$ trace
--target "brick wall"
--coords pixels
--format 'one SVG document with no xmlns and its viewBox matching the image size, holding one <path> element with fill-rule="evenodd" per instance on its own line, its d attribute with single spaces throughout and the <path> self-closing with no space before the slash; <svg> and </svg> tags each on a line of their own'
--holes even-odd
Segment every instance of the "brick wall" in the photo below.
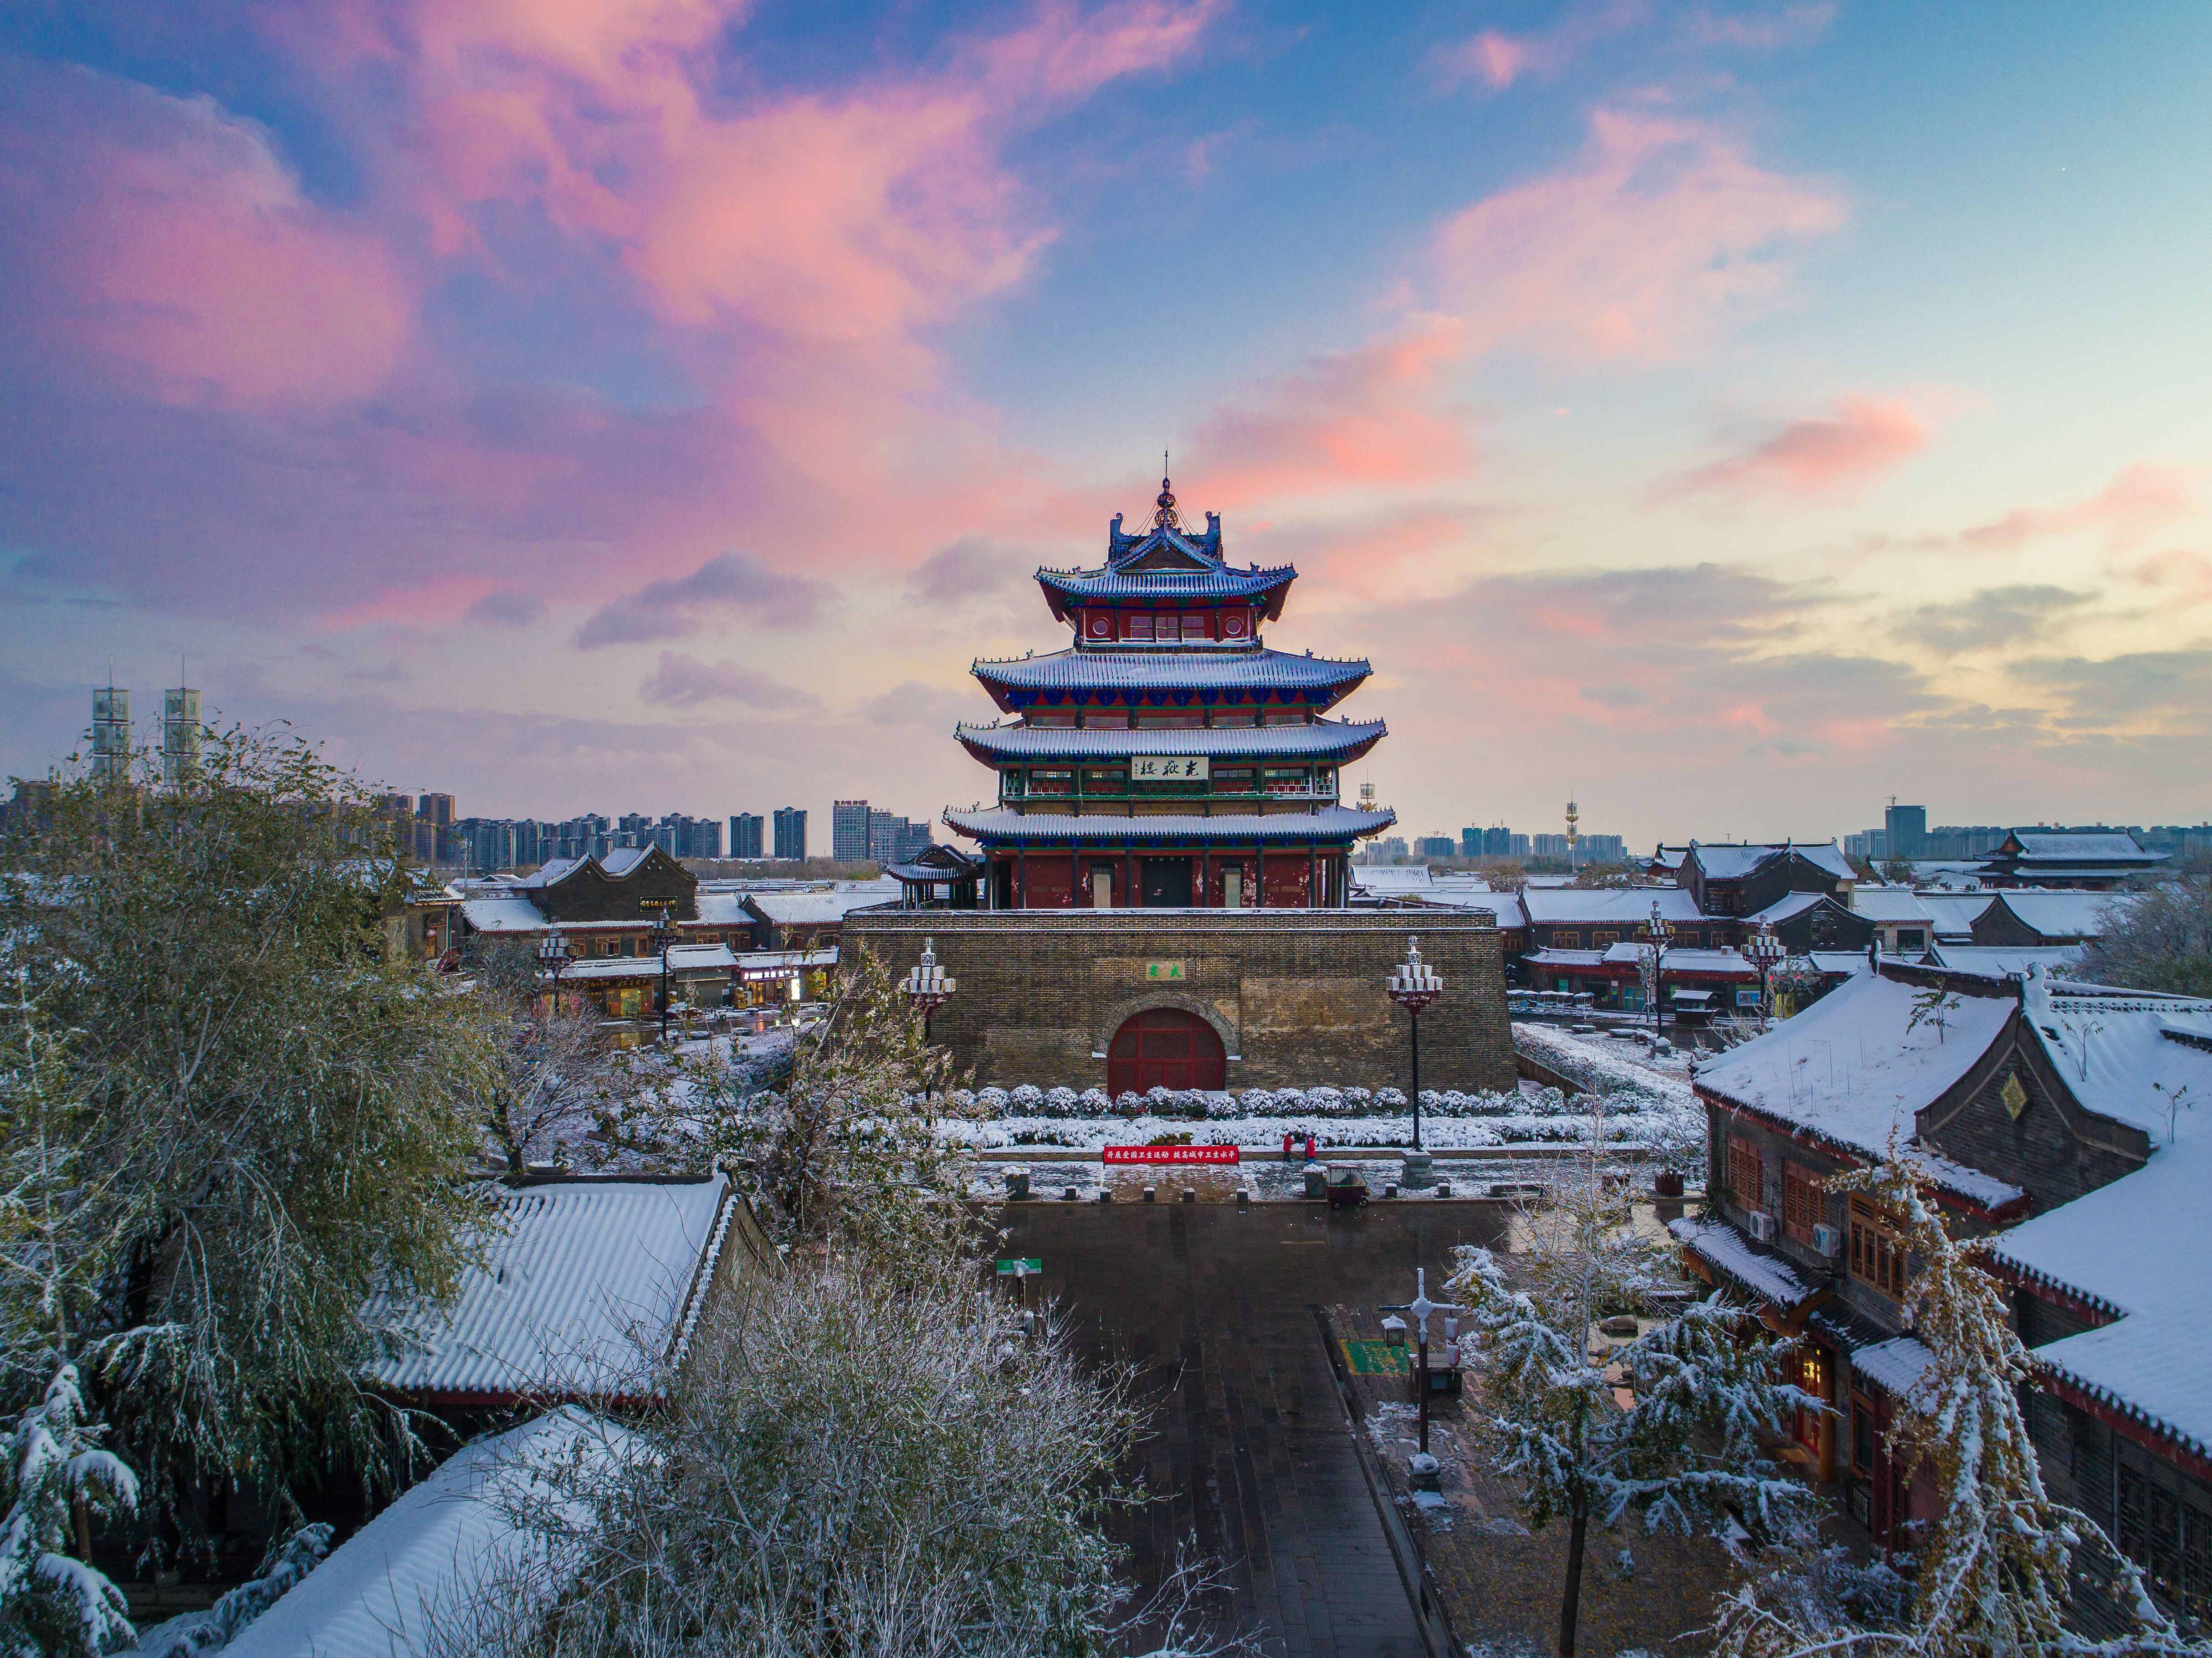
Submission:
<svg viewBox="0 0 2212 1658">
<path fill-rule="evenodd" d="M 847 915 L 844 943 L 872 948 L 897 978 L 917 961 L 927 937 L 960 989 L 933 1019 L 933 1035 L 982 1083 L 1104 1087 L 1107 1048 L 1121 1022 L 1148 1007 L 1178 1007 L 1206 1017 L 1224 1037 L 1229 1088 L 1407 1084 L 1408 1016 L 1386 996 L 1384 986 L 1413 933 L 1447 987 L 1420 1019 L 1423 1087 L 1510 1090 L 1517 1082 L 1505 1011 L 1500 933 L 1474 916 L 1352 911 L 862 911 Z M 1152 965 L 1181 967 L 1180 979 L 1148 977 Z"/>
<path fill-rule="evenodd" d="M 641 907 L 642 899 L 674 899 L 678 907 L 670 913 L 675 920 L 696 920 L 697 878 L 656 847 L 647 858 L 621 877 L 610 878 L 594 864 L 580 869 L 549 888 L 532 894 L 550 914 L 550 919 L 562 923 L 606 921 L 649 922 L 653 916 Z"/>
<path fill-rule="evenodd" d="M 2042 1213 L 2142 1167 L 2149 1155 L 2149 1138 L 2139 1129 L 2082 1111 L 2073 1102 L 2039 1043 L 2027 1042 L 2016 1014 L 1976 1071 L 1968 1074 L 1963 1096 L 1953 1094 L 1918 1114 L 1917 1134 L 1943 1155 L 2021 1187 L 2029 1194 L 2032 1213 Z M 2007 1084 L 2017 1080 L 2024 1103 L 2015 1118 L 2006 1100 Z"/>
</svg>

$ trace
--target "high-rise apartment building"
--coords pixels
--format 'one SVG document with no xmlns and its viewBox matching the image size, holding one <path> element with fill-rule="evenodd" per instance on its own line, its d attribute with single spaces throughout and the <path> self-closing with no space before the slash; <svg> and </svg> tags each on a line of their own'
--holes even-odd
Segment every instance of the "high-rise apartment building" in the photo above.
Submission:
<svg viewBox="0 0 2212 1658">
<path fill-rule="evenodd" d="M 1927 813 L 1924 806 L 1893 805 L 1886 810 L 1884 824 L 1886 849 L 1888 856 L 1909 859 L 1924 856 L 1927 836 Z"/>
<path fill-rule="evenodd" d="M 803 809 L 787 807 L 776 810 L 774 815 L 774 855 L 777 859 L 803 861 L 807 856 L 807 812 Z"/>
<path fill-rule="evenodd" d="M 164 691 L 162 756 L 163 781 L 172 788 L 187 781 L 197 771 L 200 757 L 202 737 L 199 690 L 186 686 Z"/>
<path fill-rule="evenodd" d="M 729 857 L 737 859 L 759 859 L 763 856 L 764 819 L 758 814 L 740 813 L 732 815 L 729 819 Z"/>
<path fill-rule="evenodd" d="M 1481 838 L 1481 853 L 1483 856 L 1508 857 L 1513 855 L 1513 841 L 1515 838 L 1508 829 L 1502 826 L 1494 826 L 1483 829 Z"/>
<path fill-rule="evenodd" d="M 839 862 L 863 862 L 870 858 L 871 812 L 866 799 L 833 801 L 831 858 Z"/>
<path fill-rule="evenodd" d="M 91 766 L 92 775 L 100 780 L 120 783 L 128 780 L 131 746 L 129 690 L 112 685 L 94 689 Z"/>
</svg>

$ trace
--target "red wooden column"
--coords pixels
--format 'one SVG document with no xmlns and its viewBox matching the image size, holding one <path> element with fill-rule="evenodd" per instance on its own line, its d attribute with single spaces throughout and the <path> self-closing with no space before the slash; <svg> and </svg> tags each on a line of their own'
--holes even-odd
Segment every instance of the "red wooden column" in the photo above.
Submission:
<svg viewBox="0 0 2212 1658">
<path fill-rule="evenodd" d="M 1318 886 L 1317 883 L 1318 865 L 1316 849 L 1310 843 L 1309 849 L 1309 858 L 1308 908 L 1318 908 Z"/>
<path fill-rule="evenodd" d="M 1018 909 L 1028 908 L 1028 896 L 1026 886 L 1026 845 L 1017 849 L 1015 881 L 1016 890 L 1015 901 L 1012 907 Z"/>
<path fill-rule="evenodd" d="M 1210 908 L 1211 869 L 1210 846 L 1202 845 L 1200 858 L 1200 883 L 1197 898 L 1197 908 Z"/>
<path fill-rule="evenodd" d="M 1134 863 L 1133 845 L 1125 842 L 1124 855 L 1124 889 L 1126 896 L 1121 901 L 1120 907 L 1138 907 L 1140 902 L 1140 896 L 1136 891 L 1133 870 Z"/>
</svg>

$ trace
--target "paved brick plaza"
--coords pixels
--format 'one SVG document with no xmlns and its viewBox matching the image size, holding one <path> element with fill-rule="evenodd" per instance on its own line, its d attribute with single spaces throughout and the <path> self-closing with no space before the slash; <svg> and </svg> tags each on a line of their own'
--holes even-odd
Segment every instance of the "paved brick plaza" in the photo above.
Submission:
<svg viewBox="0 0 2212 1658">
<path fill-rule="evenodd" d="M 1048 1201 L 1008 1206 L 996 1212 L 1009 1234 L 1003 1254 L 1042 1259 L 1044 1292 L 1064 1302 L 1100 1352 L 1118 1353 L 1140 1366 L 1157 1434 L 1139 1456 L 1146 1486 L 1167 1499 L 1123 1527 L 1140 1584 L 1151 1585 L 1186 1536 L 1232 1563 L 1228 1621 L 1267 1631 L 1270 1652 L 1291 1658 L 1412 1658 L 1424 1651 L 1415 1618 L 1361 1471 L 1314 1309 L 1320 1305 L 1407 1299 L 1416 1264 L 1439 1273 L 1454 1243 L 1498 1242 L 1504 1220 L 1494 1205 L 1455 1202 L 1385 1206 L 1333 1216 L 1321 1205 L 1066 1205 Z"/>
</svg>

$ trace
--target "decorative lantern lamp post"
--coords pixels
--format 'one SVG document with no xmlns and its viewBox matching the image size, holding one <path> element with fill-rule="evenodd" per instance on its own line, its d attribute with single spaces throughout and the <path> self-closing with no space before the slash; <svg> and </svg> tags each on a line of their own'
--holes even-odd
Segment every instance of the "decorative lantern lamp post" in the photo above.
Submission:
<svg viewBox="0 0 2212 1658">
<path fill-rule="evenodd" d="M 560 1010 L 559 993 L 560 975 L 573 958 L 559 926 L 552 925 L 539 943 L 538 956 L 541 969 L 551 975 L 552 983 L 551 1012 L 557 1017 Z"/>
<path fill-rule="evenodd" d="M 1771 924 L 1762 923 L 1746 938 L 1743 947 L 1745 955 L 1754 963 L 1759 972 L 1762 1029 L 1771 1024 L 1771 1005 L 1769 987 L 1769 977 L 1773 967 L 1784 958 L 1785 947 L 1776 934 Z"/>
<path fill-rule="evenodd" d="M 945 972 L 934 956 L 933 939 L 926 938 L 924 950 L 918 963 L 899 981 L 899 991 L 922 1016 L 924 1047 L 930 1043 L 932 1016 L 936 1010 L 948 1002 L 957 990 L 957 980 Z"/>
<path fill-rule="evenodd" d="M 1410 1061 L 1413 1112 L 1413 1148 L 1404 1159 L 1403 1182 L 1407 1186 L 1425 1187 L 1433 1185 L 1432 1161 L 1422 1145 L 1420 1115 L 1420 1084 L 1419 1066 L 1419 1020 L 1421 1009 L 1437 1000 L 1445 987 L 1440 975 L 1421 958 L 1417 938 L 1409 938 L 1408 958 L 1398 967 L 1386 986 L 1389 999 L 1408 1009 L 1410 1022 Z"/>
<path fill-rule="evenodd" d="M 1663 1001 L 1663 957 L 1674 928 L 1662 914 L 1658 901 L 1654 899 L 1644 936 L 1646 944 L 1652 952 L 1653 963 L 1651 991 L 1653 1008 L 1655 1043 L 1661 1036 Z"/>
<path fill-rule="evenodd" d="M 679 901 L 672 899 L 641 901 L 641 908 L 654 913 L 654 923 L 648 935 L 648 944 L 659 956 L 660 980 L 659 997 L 659 1041 L 664 1047 L 667 1041 L 670 1011 L 668 951 L 678 936 L 671 919 L 671 913 Z"/>
<path fill-rule="evenodd" d="M 1416 1384 L 1419 1404 L 1419 1450 L 1427 1454 L 1429 1443 L 1430 1386 L 1428 1363 L 1428 1319 L 1431 1314 L 1458 1315 L 1467 1309 L 1456 1304 L 1431 1303 L 1425 1294 L 1425 1270 L 1417 1268 L 1417 1295 L 1409 1303 L 1386 1305 L 1379 1309 L 1387 1315 L 1412 1314 L 1418 1333 Z"/>
</svg>

